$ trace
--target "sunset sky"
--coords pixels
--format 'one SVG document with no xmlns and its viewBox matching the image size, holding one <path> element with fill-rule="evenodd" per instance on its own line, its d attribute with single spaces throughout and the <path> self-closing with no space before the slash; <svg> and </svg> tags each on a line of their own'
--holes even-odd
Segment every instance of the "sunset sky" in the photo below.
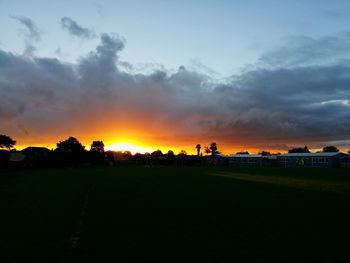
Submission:
<svg viewBox="0 0 350 263">
<path fill-rule="evenodd" d="M 312 150 L 328 145 L 335 145 L 345 151 L 350 150 L 350 1 L 292 0 L 203 1 L 198 0 L 58 1 L 34 1 L 0 0 L 0 134 L 6 134 L 16 140 L 18 149 L 31 145 L 54 147 L 56 143 L 70 136 L 77 137 L 88 149 L 92 140 L 103 140 L 108 149 L 133 148 L 138 151 L 155 149 L 194 152 L 197 142 L 204 146 L 216 141 L 220 151 L 228 154 L 241 150 L 256 152 L 260 150 L 285 151 L 291 147 L 308 145 Z"/>
</svg>

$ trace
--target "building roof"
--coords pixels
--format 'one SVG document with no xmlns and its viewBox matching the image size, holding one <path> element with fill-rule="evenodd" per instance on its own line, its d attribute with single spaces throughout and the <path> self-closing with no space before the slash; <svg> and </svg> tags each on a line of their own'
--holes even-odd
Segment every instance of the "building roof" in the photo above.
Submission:
<svg viewBox="0 0 350 263">
<path fill-rule="evenodd" d="M 43 147 L 38 147 L 30 146 L 22 150 L 21 151 L 21 152 L 28 153 L 34 153 L 32 152 L 39 153 L 47 153 L 51 151 L 47 148 Z"/>
<path fill-rule="evenodd" d="M 28 160 L 35 161 L 41 160 L 49 157 L 51 151 L 48 149 L 44 147 L 28 147 L 24 149 L 20 152 L 23 153 L 25 155 Z"/>
<path fill-rule="evenodd" d="M 339 154 L 344 155 L 343 153 L 339 152 L 321 152 L 319 153 L 292 153 L 282 154 L 278 156 L 281 157 L 330 157 L 335 156 Z"/>
<path fill-rule="evenodd" d="M 226 155 L 222 154 L 214 153 L 216 154 L 208 155 L 209 156 L 215 156 L 224 157 L 228 157 Z"/>
<path fill-rule="evenodd" d="M 260 154 L 233 154 L 226 157 L 231 157 L 246 158 L 260 158 L 263 156 Z"/>
</svg>

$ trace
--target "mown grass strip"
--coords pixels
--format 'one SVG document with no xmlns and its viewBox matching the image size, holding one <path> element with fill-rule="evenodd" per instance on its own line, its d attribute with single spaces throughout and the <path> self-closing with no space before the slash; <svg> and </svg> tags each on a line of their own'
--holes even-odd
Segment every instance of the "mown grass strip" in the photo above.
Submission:
<svg viewBox="0 0 350 263">
<path fill-rule="evenodd" d="M 274 176 L 254 174 L 254 175 L 250 174 L 227 172 L 217 171 L 219 172 L 212 172 L 206 173 L 212 176 L 216 176 L 234 179 L 237 180 L 255 182 L 259 183 L 270 184 L 287 187 L 300 189 L 307 190 L 327 192 L 344 195 L 350 195 L 350 185 L 348 181 L 344 182 L 337 182 L 328 180 L 320 179 L 316 180 L 303 177 L 299 178 L 294 177 Z"/>
</svg>

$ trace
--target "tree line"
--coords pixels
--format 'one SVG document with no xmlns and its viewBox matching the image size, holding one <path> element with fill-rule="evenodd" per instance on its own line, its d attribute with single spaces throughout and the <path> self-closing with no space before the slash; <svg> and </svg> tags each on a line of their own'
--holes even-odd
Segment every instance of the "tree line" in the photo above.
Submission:
<svg viewBox="0 0 350 263">
<path fill-rule="evenodd" d="M 128 151 L 121 152 L 105 151 L 103 141 L 96 140 L 91 143 L 89 152 L 87 151 L 77 138 L 71 136 L 67 140 L 60 141 L 56 144 L 56 148 L 45 153 L 46 158 L 43 160 L 39 159 L 47 164 L 72 165 L 84 163 L 103 164 L 112 163 L 116 160 L 120 160 L 143 164 L 194 164 L 200 162 L 203 155 L 201 150 L 204 149 L 204 155 L 215 154 L 219 154 L 218 145 L 216 142 L 212 142 L 209 146 L 202 147 L 200 143 L 195 146 L 197 155 L 188 155 L 185 150 L 181 150 L 177 155 L 171 150 L 165 153 L 160 150 L 156 150 L 150 153 L 143 154 L 139 153 L 132 154 Z M 0 134 L 0 164 L 9 161 L 9 153 L 16 144 L 16 141 L 9 136 Z M 288 153 L 308 153 L 310 152 L 307 146 L 289 149 Z M 322 149 L 323 152 L 339 152 L 338 148 L 334 146 L 327 146 Z M 271 153 L 267 151 L 262 151 L 258 154 L 267 155 L 271 155 Z M 249 154 L 249 151 L 241 151 L 236 154 Z"/>
</svg>

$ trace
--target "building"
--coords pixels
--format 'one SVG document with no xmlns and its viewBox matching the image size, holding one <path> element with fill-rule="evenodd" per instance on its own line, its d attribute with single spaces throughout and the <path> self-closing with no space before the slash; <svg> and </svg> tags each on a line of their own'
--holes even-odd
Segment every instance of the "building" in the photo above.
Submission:
<svg viewBox="0 0 350 263">
<path fill-rule="evenodd" d="M 350 168 L 350 154 L 347 154 L 349 155 L 340 158 L 340 166 L 343 167 Z"/>
<path fill-rule="evenodd" d="M 220 154 L 213 154 L 205 157 L 205 162 L 206 164 L 217 165 L 228 165 L 228 159 L 226 155 Z"/>
<path fill-rule="evenodd" d="M 304 167 L 350 167 L 350 155 L 338 152 L 322 152 L 318 153 L 292 153 L 277 155 L 246 154 L 233 154 L 231 155 L 215 154 L 206 157 L 204 162 L 207 164 L 222 166 L 251 166 L 255 167 L 268 166 L 297 167 L 297 166 Z"/>
<path fill-rule="evenodd" d="M 263 164 L 263 156 L 260 154 L 235 154 L 227 156 L 229 165 L 232 166 L 262 166 Z"/>
<path fill-rule="evenodd" d="M 206 156 L 205 161 L 206 159 L 206 164 L 216 165 L 227 166 L 256 166 L 254 167 L 261 166 L 272 166 L 276 165 L 277 159 L 277 157 L 272 155 L 250 154 L 235 154 L 229 155 L 217 154 L 213 154 L 215 155 Z"/>
<path fill-rule="evenodd" d="M 39 166 L 47 164 L 48 160 L 49 162 L 51 152 L 50 150 L 44 147 L 36 147 L 30 146 L 20 151 L 24 156 L 25 154 L 25 160 L 29 167 L 30 166 Z"/>
<path fill-rule="evenodd" d="M 344 153 L 336 152 L 321 152 L 319 153 L 294 153 L 282 154 L 277 156 L 278 164 L 285 167 L 293 166 L 316 167 L 340 167 L 341 162 L 341 158 L 348 156 Z"/>
</svg>

